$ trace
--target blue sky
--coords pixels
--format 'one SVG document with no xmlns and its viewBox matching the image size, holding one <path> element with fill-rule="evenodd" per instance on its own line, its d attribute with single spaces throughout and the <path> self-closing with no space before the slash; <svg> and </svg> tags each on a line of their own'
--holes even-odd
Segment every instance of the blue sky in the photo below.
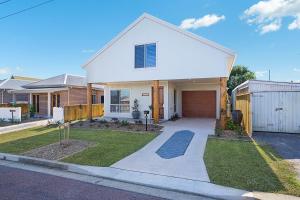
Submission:
<svg viewBox="0 0 300 200">
<path fill-rule="evenodd" d="M 257 73 L 259 79 L 267 79 L 267 70 L 271 69 L 271 79 L 282 81 L 300 81 L 300 0 L 270 0 L 264 1 L 252 0 L 234 1 L 206 0 L 181 0 L 165 0 L 161 1 L 155 0 L 124 0 L 120 1 L 76 0 L 56 0 L 42 6 L 17 15 L 0 20 L 0 80 L 12 74 L 44 78 L 64 73 L 85 75 L 85 71 L 80 67 L 86 60 L 144 12 L 148 13 L 202 36 L 221 44 L 235 51 L 238 56 L 236 63 L 245 65 Z M 13 0 L 0 5 L 0 18 L 9 14 L 44 1 L 44 0 Z"/>
</svg>

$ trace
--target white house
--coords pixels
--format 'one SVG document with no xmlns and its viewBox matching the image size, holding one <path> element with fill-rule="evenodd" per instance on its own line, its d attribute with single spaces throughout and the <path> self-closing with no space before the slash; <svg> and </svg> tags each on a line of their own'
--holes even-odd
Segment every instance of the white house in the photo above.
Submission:
<svg viewBox="0 0 300 200">
<path fill-rule="evenodd" d="M 148 14 L 143 14 L 87 61 L 83 66 L 87 73 L 88 84 L 104 84 L 104 108 L 105 117 L 132 118 L 131 113 L 134 99 L 138 100 L 140 107 L 140 111 L 149 110 L 149 105 L 153 106 L 154 117 L 159 115 L 160 119 L 166 120 L 176 113 L 180 116 L 185 117 L 195 117 L 220 118 L 221 108 L 226 109 L 226 99 L 222 101 L 222 96 L 226 97 L 226 81 L 236 57 L 234 52 L 216 43 L 184 30 L 178 27 Z"/>
</svg>

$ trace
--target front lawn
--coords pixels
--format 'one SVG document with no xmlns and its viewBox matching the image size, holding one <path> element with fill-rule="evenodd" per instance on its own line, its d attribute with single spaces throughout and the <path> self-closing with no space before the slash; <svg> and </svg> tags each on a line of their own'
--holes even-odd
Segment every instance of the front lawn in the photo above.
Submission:
<svg viewBox="0 0 300 200">
<path fill-rule="evenodd" d="M 227 186 L 253 191 L 275 192 L 300 196 L 300 182 L 296 179 L 296 174 L 293 168 L 289 163 L 278 156 L 271 147 L 258 145 L 255 141 L 240 141 L 216 139 L 210 138 L 207 143 L 204 159 L 210 179 L 214 183 Z"/>
<path fill-rule="evenodd" d="M 81 129 L 75 128 L 71 128 L 70 139 L 82 140 L 95 142 L 96 145 L 64 159 L 62 161 L 73 163 L 98 166 L 108 166 L 127 156 L 141 148 L 157 136 L 157 134 L 151 133 L 131 133 L 118 131 L 102 130 Z M 0 152 L 17 154 L 21 154 L 25 152 L 39 147 L 58 142 L 59 136 L 57 128 L 43 127 L 38 128 L 29 129 L 12 133 L 4 134 L 0 135 Z"/>
</svg>

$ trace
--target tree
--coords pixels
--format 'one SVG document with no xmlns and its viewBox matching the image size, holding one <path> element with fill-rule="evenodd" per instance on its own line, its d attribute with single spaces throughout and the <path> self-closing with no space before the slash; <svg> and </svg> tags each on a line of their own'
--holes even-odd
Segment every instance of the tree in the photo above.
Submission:
<svg viewBox="0 0 300 200">
<path fill-rule="evenodd" d="M 233 89 L 240 84 L 246 81 L 247 80 L 256 79 L 255 73 L 251 71 L 246 67 L 242 65 L 237 65 L 235 66 L 234 66 L 230 74 L 229 78 L 227 82 L 228 92 L 229 95 L 231 95 Z"/>
</svg>

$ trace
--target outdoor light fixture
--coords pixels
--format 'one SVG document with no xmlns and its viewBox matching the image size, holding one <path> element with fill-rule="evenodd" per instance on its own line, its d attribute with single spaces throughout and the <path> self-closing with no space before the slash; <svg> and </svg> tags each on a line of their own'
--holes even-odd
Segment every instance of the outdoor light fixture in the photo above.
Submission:
<svg viewBox="0 0 300 200">
<path fill-rule="evenodd" d="M 146 120 L 146 132 L 147 130 L 148 124 L 147 126 L 148 122 L 147 124 L 148 119 L 147 121 L 148 118 L 149 110 L 145 110 L 144 113 Z"/>
</svg>

